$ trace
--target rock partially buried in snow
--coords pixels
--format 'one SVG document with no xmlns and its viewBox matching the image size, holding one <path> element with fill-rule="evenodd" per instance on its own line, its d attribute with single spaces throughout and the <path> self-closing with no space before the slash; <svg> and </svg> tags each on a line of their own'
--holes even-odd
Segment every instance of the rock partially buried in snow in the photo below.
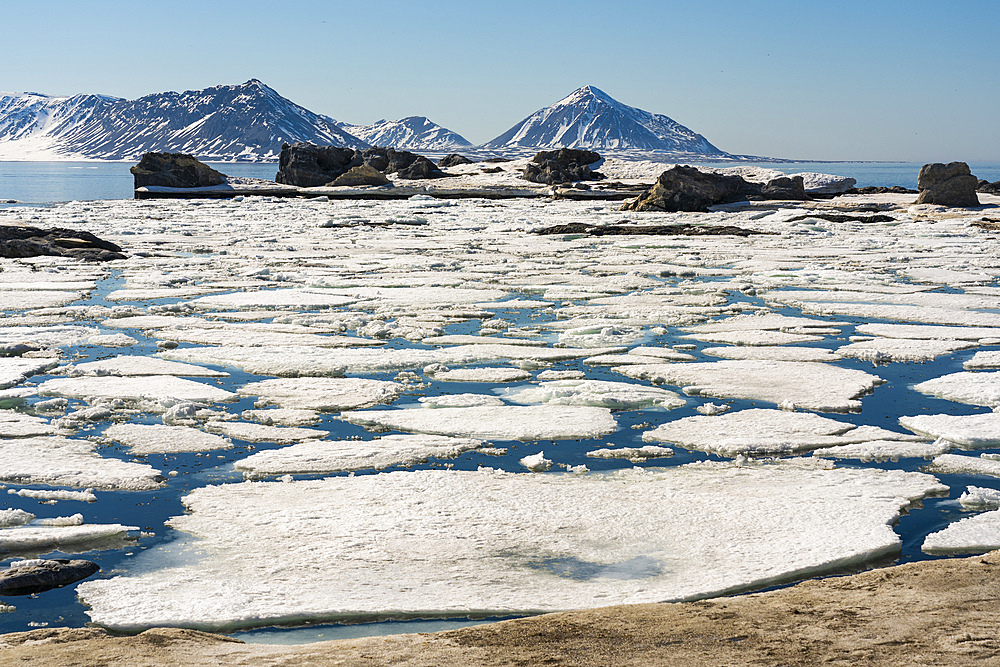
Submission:
<svg viewBox="0 0 1000 667">
<path fill-rule="evenodd" d="M 68 585 L 86 578 L 99 571 L 100 567 L 96 563 L 86 560 L 51 559 L 13 561 L 6 571 L 0 572 L 0 595 L 32 595 Z"/>
<path fill-rule="evenodd" d="M 197 560 L 181 563 L 167 553 L 171 567 L 159 568 L 160 548 L 141 553 L 131 574 L 83 583 L 77 589 L 93 622 L 116 629 L 133 630 L 160 625 L 214 628 L 378 616 L 408 617 L 527 613 L 635 602 L 689 599 L 758 587 L 854 565 L 897 551 L 901 541 L 890 525 L 913 500 L 946 490 L 934 478 L 917 473 L 864 469 L 824 469 L 804 463 L 741 468 L 709 462 L 666 469 L 626 469 L 607 473 L 530 475 L 492 471 L 412 471 L 283 483 L 252 482 L 196 489 L 183 499 L 190 512 L 168 521 L 175 530 L 197 535 Z M 280 523 L 261 519 L 281 515 Z"/>
<path fill-rule="evenodd" d="M 374 410 L 345 412 L 340 417 L 350 423 L 371 427 L 468 438 L 529 441 L 537 440 L 585 439 L 601 437 L 617 430 L 615 419 L 605 407 L 547 406 L 496 406 L 457 408 Z"/>
</svg>

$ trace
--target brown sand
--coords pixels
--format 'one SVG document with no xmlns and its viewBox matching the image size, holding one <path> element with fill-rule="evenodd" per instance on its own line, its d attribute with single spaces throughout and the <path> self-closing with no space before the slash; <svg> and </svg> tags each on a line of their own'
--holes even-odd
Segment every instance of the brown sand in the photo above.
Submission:
<svg viewBox="0 0 1000 667">
<path fill-rule="evenodd" d="M 98 629 L 46 629 L 0 636 L 0 665 L 103 667 L 161 665 L 416 665 L 434 667 L 457 665 L 644 665 L 1000 665 L 1000 551 L 981 556 L 920 562 L 847 576 L 807 581 L 792 587 L 762 593 L 686 603 L 621 606 L 545 615 L 438 633 L 385 636 L 293 646 L 249 645 L 217 635 L 182 629 L 153 629 L 132 637 L 113 637 Z"/>
</svg>

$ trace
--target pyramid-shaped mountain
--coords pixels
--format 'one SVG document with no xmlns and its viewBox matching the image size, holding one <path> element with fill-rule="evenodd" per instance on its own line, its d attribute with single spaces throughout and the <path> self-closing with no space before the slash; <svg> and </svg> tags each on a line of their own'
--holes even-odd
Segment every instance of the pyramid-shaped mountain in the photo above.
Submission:
<svg viewBox="0 0 1000 667">
<path fill-rule="evenodd" d="M 115 160 L 138 160 L 144 152 L 180 152 L 193 154 L 204 160 L 242 161 L 266 161 L 278 159 L 282 144 L 299 141 L 364 148 L 369 144 L 340 129 L 333 119 L 312 112 L 292 102 L 258 80 L 253 79 L 239 85 L 222 85 L 194 91 L 157 93 L 133 100 L 87 95 L 55 97 L 34 93 L 0 94 L 0 141 L 22 142 L 33 147 L 45 145 L 55 153 L 70 157 Z M 3 153 L 10 154 L 13 146 L 7 145 Z"/>
<path fill-rule="evenodd" d="M 339 127 L 371 145 L 409 150 L 449 150 L 468 147 L 472 144 L 460 135 L 421 116 L 410 116 L 396 121 L 380 120 L 370 125 L 353 125 L 345 123 L 338 123 Z"/>
<path fill-rule="evenodd" d="M 501 135 L 484 144 L 485 148 L 497 149 L 518 147 L 553 148 L 563 147 L 596 150 L 642 150 L 727 156 L 702 136 L 662 114 L 655 114 L 622 104 L 594 86 L 584 86 L 551 106 L 540 109 Z"/>
</svg>

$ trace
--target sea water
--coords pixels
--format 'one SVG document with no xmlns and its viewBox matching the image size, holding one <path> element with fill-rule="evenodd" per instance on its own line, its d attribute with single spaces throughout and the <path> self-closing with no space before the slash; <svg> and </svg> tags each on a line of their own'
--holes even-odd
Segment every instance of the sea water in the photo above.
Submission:
<svg viewBox="0 0 1000 667">
<path fill-rule="evenodd" d="M 143 550 L 164 547 L 176 538 L 173 530 L 163 525 L 168 518 L 185 513 L 180 497 L 198 487 L 244 480 L 231 464 L 253 452 L 274 446 L 234 441 L 234 448 L 203 453 L 134 455 L 119 445 L 100 445 L 100 455 L 144 462 L 164 471 L 178 471 L 163 488 L 142 492 L 99 491 L 96 504 L 62 501 L 50 510 L 53 515 L 84 514 L 86 523 L 118 523 L 139 526 L 144 534 L 133 547 L 116 550 L 97 550 L 69 557 L 84 557 L 99 563 L 104 577 L 127 568 L 133 557 Z M 927 363 L 896 363 L 880 365 L 848 359 L 831 363 L 840 367 L 864 369 L 889 381 L 863 398 L 864 412 L 835 416 L 840 420 L 901 431 L 897 417 L 923 413 L 976 414 L 984 409 L 929 397 L 913 390 L 911 385 L 930 378 L 962 370 L 962 364 L 976 349 L 949 354 Z M 993 480 L 962 475 L 937 475 L 951 490 L 947 498 L 928 498 L 920 508 L 904 516 L 895 528 L 903 543 L 899 562 L 932 558 L 919 550 L 925 536 L 968 514 L 955 502 L 967 485 L 996 486 Z M 0 615 L 0 631 L 9 632 L 47 626 L 80 626 L 89 621 L 71 586 L 28 597 L 9 598 L 3 601 L 16 606 L 16 611 Z M 481 619 L 389 621 L 369 624 L 312 626 L 299 630 L 257 630 L 238 634 L 244 640 L 277 641 L 302 641 L 458 627 Z M 669 412 L 657 409 L 616 412 L 619 430 L 601 441 L 616 447 L 642 447 L 641 432 L 665 421 L 696 415 L 694 402 Z M 446 462 L 458 470 L 474 470 L 483 465 L 521 472 L 520 458 L 544 448 L 548 443 L 496 442 L 508 451 L 499 456 L 470 451 Z M 126 351 L 96 346 L 79 346 L 66 350 L 66 358 L 81 362 L 123 354 L 150 355 L 156 352 L 156 341 L 137 329 L 122 331 L 140 342 Z M 633 467 L 632 462 L 587 458 L 586 452 L 598 445 L 592 441 L 558 441 L 559 462 L 599 470 Z M 641 343 L 652 347 L 693 343 L 699 361 L 714 361 L 700 350 L 713 345 L 680 338 L 685 333 L 674 327 L 666 327 L 663 333 L 651 334 Z M 373 434 L 329 415 L 316 427 L 329 431 L 329 439 L 372 438 Z M 554 364 L 553 370 L 580 370 L 590 379 L 622 381 L 622 377 L 606 368 L 590 366 L 577 360 Z M 720 457 L 676 447 L 674 457 L 649 460 L 644 466 L 676 466 Z M 427 395 L 469 392 L 491 394 L 497 385 L 466 383 L 434 383 Z M 884 468 L 916 471 L 928 462 L 921 459 L 904 459 L 898 462 L 866 463 L 849 460 L 837 461 L 840 467 Z M 881 321 L 838 316 L 835 320 L 849 323 L 840 335 L 804 345 L 833 348 L 843 345 L 854 332 L 853 325 Z M 130 305 L 104 300 L 108 293 L 123 286 L 121 277 L 115 271 L 81 304 Z M 513 307 L 496 313 L 515 327 L 531 328 L 538 311 Z M 222 388 L 233 390 L 245 383 L 266 378 L 226 367 L 231 376 L 216 381 Z M 8 495 L 1 489 L 4 506 L 39 513 L 37 501 Z M 235 415 L 253 407 L 254 398 L 215 406 Z M 446 334 L 476 333 L 477 320 L 448 325 Z M 724 400 L 734 410 L 773 406 L 755 401 Z M 761 299 L 730 291 L 730 302 L 761 306 Z M 82 430 L 77 437 L 97 436 L 108 424 L 98 423 Z M 93 183 L 103 182 L 101 169 L 114 167 L 127 174 L 127 164 L 104 165 L 96 170 Z M 170 298 L 133 303 L 143 308 L 176 302 Z M 388 347 L 426 347 L 420 344 L 395 338 Z M 396 408 L 416 403 L 416 396 L 405 396 L 395 403 Z M 133 419 L 140 423 L 157 423 L 156 415 L 139 415 Z M 797 169 L 783 164 L 790 171 L 832 171 L 815 165 Z M 413 469 L 441 468 L 445 462 L 432 460 Z M 33 376 L 27 384 L 36 386 L 51 376 Z M 537 295 L 510 290 L 513 296 L 533 300 Z M 776 309 L 778 313 L 802 315 L 796 308 Z M 376 379 L 392 379 L 391 373 L 365 374 Z M 662 278 L 664 286 L 676 285 L 680 278 Z M 225 165 L 249 170 L 263 165 Z M 82 320 L 76 324 L 98 326 L 100 322 Z M 126 184 L 131 195 L 131 176 L 123 176 Z M 52 557 L 64 555 L 59 551 L 43 554 Z M 72 407 L 84 407 L 80 401 L 70 401 Z M 30 172 L 31 163 L 17 163 Z M 77 166 L 59 163 L 62 170 Z M 17 400 L 0 407 L 16 407 Z M 986 351 L 998 346 L 980 346 Z"/>
<path fill-rule="evenodd" d="M 132 162 L 0 162 L 0 206 L 8 199 L 27 204 L 49 203 L 80 200 L 129 199 L 133 197 L 133 178 L 129 171 Z M 747 164 L 789 173 L 815 172 L 855 178 L 858 187 L 898 185 L 915 190 L 921 163 L 891 162 L 752 162 Z M 226 175 L 274 180 L 277 170 L 277 163 L 207 163 Z M 979 178 L 992 182 L 1000 180 L 1000 163 L 975 163 L 970 163 L 971 172 Z M 733 167 L 733 162 L 706 162 L 701 164 L 713 167 Z"/>
<path fill-rule="evenodd" d="M 86 523 L 109 522 L 140 526 L 144 534 L 134 547 L 69 555 L 56 551 L 44 554 L 49 557 L 81 557 L 97 561 L 106 575 L 127 564 L 139 551 L 164 546 L 174 539 L 173 530 L 163 525 L 168 518 L 185 512 L 179 498 L 199 486 L 243 481 L 242 475 L 233 469 L 232 462 L 273 445 L 235 441 L 232 449 L 198 453 L 133 455 L 119 445 L 103 445 L 97 450 L 104 456 L 147 463 L 158 469 L 179 472 L 163 488 L 142 492 L 98 491 L 99 502 L 91 504 L 63 501 L 51 510 L 60 515 L 83 512 Z M 897 421 L 899 416 L 926 413 L 974 414 L 983 409 L 945 401 L 914 392 L 912 384 L 961 369 L 974 350 L 946 355 L 928 363 L 894 363 L 875 367 L 869 362 L 845 359 L 833 365 L 874 372 L 889 381 L 863 399 L 863 413 L 836 415 L 838 420 L 901 431 Z M 419 632 L 462 627 L 485 619 L 403 620 L 348 625 L 328 624 L 296 629 L 258 629 L 236 634 L 245 641 L 290 643 L 403 632 Z M 926 534 L 937 531 L 966 513 L 955 501 L 968 484 L 989 485 L 984 479 L 959 475 L 938 475 L 952 489 L 948 498 L 928 498 L 922 508 L 904 516 L 895 529 L 903 541 L 898 563 L 933 558 L 919 550 Z M 519 459 L 548 445 L 558 449 L 560 462 L 600 470 L 633 467 L 630 461 L 587 458 L 584 454 L 597 445 L 593 440 L 550 443 L 495 442 L 508 450 L 500 456 L 470 451 L 447 461 L 457 470 L 475 470 L 482 465 L 522 473 Z M 29 597 L 7 598 L 17 611 L 0 615 L 0 632 L 20 631 L 43 626 L 79 626 L 89 622 L 82 605 L 76 600 L 72 586 Z M 617 433 L 602 439 L 602 446 L 641 447 L 642 424 L 657 424 L 698 414 L 692 401 L 687 406 L 667 412 L 661 409 L 633 410 L 615 413 L 619 426 Z M 315 427 L 330 431 L 329 439 L 372 438 L 374 434 L 328 415 Z M 677 466 L 695 461 L 723 460 L 716 456 L 676 447 L 674 456 L 641 463 L 646 466 Z M 581 370 L 591 379 L 622 381 L 622 377 L 601 366 L 588 366 L 577 360 L 557 363 L 553 370 Z M 497 385 L 470 383 L 437 383 L 426 395 L 470 392 L 491 394 Z M 898 462 L 866 463 L 850 460 L 837 461 L 840 467 L 875 467 L 915 471 L 928 462 L 922 459 L 903 459 Z M 79 362 L 115 356 L 122 351 L 89 345 L 67 349 L 67 356 Z M 690 343 L 677 328 L 668 327 L 666 332 L 643 341 L 645 345 L 660 346 Z M 226 367 L 231 376 L 217 380 L 220 387 L 231 390 L 263 378 Z M 136 329 L 123 329 L 141 343 L 127 350 L 128 354 L 156 353 L 155 341 Z M 102 297 L 122 284 L 116 276 L 101 282 L 86 304 L 112 305 Z M 531 311 L 513 309 L 497 313 L 517 326 L 532 326 Z M 2 506 L 39 512 L 36 501 L 5 494 Z M 841 335 L 808 345 L 837 348 L 853 333 L 853 326 L 846 326 Z M 245 398 L 233 403 L 215 405 L 235 415 L 253 407 L 254 398 Z M 748 400 L 724 400 L 734 410 L 773 406 Z M 451 325 L 446 334 L 472 333 L 474 321 Z M 108 425 L 101 422 L 79 433 L 77 437 L 99 435 Z M 715 359 L 700 354 L 700 349 L 715 345 L 696 341 L 691 352 L 702 361 Z M 756 298 L 734 293 L 732 300 L 762 306 Z M 442 462 L 433 460 L 406 469 L 432 469 L 441 467 Z M 416 396 L 403 396 L 394 407 L 416 404 Z M 143 414 L 135 419 L 140 423 L 157 423 L 157 416 Z M 838 321 L 860 323 L 878 320 L 837 317 Z M 36 385 L 52 376 L 32 376 L 27 384 Z M 171 303 L 163 299 L 141 302 L 142 306 Z M 425 346 L 396 339 L 392 346 Z M 777 309 L 787 315 L 802 315 L 794 308 Z M 391 379 L 391 373 L 367 375 L 379 379 Z M 81 401 L 71 401 L 71 407 L 85 407 Z M 669 278 L 662 281 L 668 286 L 680 279 Z M 77 324 L 99 326 L 99 322 L 83 321 Z M 529 294 L 513 295 L 532 299 Z"/>
</svg>

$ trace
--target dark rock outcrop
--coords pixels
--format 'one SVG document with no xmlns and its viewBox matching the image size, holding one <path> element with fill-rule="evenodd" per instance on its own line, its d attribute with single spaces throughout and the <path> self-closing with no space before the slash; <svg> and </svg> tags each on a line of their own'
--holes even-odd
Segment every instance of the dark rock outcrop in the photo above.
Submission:
<svg viewBox="0 0 1000 667">
<path fill-rule="evenodd" d="M 522 178 L 529 181 L 551 185 L 584 180 L 599 180 L 605 178 L 601 173 L 592 171 L 589 165 L 601 160 L 601 156 L 597 152 L 583 150 L 562 148 L 554 151 L 542 151 L 536 154 L 525 167 L 522 173 Z"/>
<path fill-rule="evenodd" d="M 355 160 L 357 152 L 351 148 L 332 146 L 320 146 L 304 142 L 297 142 L 293 144 L 283 144 L 279 160 L 279 169 L 275 178 L 275 182 L 301 187 L 317 187 L 330 183 L 353 167 L 361 164 L 361 159 Z"/>
<path fill-rule="evenodd" d="M 283 145 L 279 161 L 279 170 L 275 178 L 276 182 L 301 187 L 316 187 L 331 184 L 352 169 L 364 165 L 384 174 L 397 173 L 403 179 L 439 178 L 449 176 L 426 158 L 410 152 L 381 147 L 373 147 L 360 151 L 350 148 L 330 146 L 318 146 L 302 142 Z"/>
<path fill-rule="evenodd" d="M 674 212 L 683 211 L 706 212 L 710 206 L 744 201 L 751 195 L 759 195 L 762 190 L 761 186 L 746 181 L 742 177 L 703 172 L 694 167 L 678 165 L 663 172 L 659 177 L 653 187 L 636 199 L 623 205 L 620 210 Z"/>
<path fill-rule="evenodd" d="M 218 185 L 226 182 L 226 176 L 190 155 L 179 153 L 145 153 L 138 164 L 129 169 L 134 177 L 134 187 L 159 186 L 181 188 L 197 188 Z"/>
<path fill-rule="evenodd" d="M 764 199 L 769 200 L 787 200 L 804 201 L 810 198 L 806 193 L 804 187 L 804 181 L 802 176 L 786 176 L 782 177 L 777 177 L 769 181 L 762 187 L 760 196 Z"/>
<path fill-rule="evenodd" d="M 568 223 L 535 230 L 534 234 L 543 235 L 584 234 L 593 236 L 642 235 L 671 236 L 739 236 L 743 237 L 771 233 L 743 228 L 730 225 L 706 225 L 684 224 L 662 225 L 632 225 L 626 224 L 604 225 L 589 225 L 585 223 Z"/>
<path fill-rule="evenodd" d="M 6 571 L 0 573 L 0 595 L 7 596 L 29 595 L 46 591 L 71 584 L 86 578 L 101 570 L 96 563 L 86 560 L 46 559 L 36 559 L 12 563 Z"/>
<path fill-rule="evenodd" d="M 859 215 L 828 213 L 808 213 L 810 214 L 800 215 L 789 218 L 786 222 L 792 222 L 811 219 L 821 219 L 829 222 L 842 223 L 849 223 L 853 222 L 864 223 L 879 223 L 894 222 L 896 219 L 889 215 L 879 214 L 864 216 Z"/>
<path fill-rule="evenodd" d="M 976 192 L 978 181 L 972 174 L 967 164 L 963 162 L 952 162 L 947 164 L 937 163 L 925 164 L 921 169 L 918 176 L 918 182 L 919 194 L 917 200 L 917 204 L 934 204 L 955 207 L 971 207 L 980 205 Z"/>
<path fill-rule="evenodd" d="M 919 194 L 916 190 L 909 189 L 902 186 L 866 186 L 859 188 L 851 188 L 843 194 L 859 195 L 882 194 Z"/>
<path fill-rule="evenodd" d="M 991 183 L 985 180 L 979 180 L 976 190 L 981 193 L 989 194 L 1000 195 L 1000 180 Z"/>
<path fill-rule="evenodd" d="M 339 176 L 328 185 L 334 186 L 379 186 L 390 185 L 391 181 L 381 172 L 370 166 L 362 164 L 358 166 L 353 167 L 343 174 Z"/>
<path fill-rule="evenodd" d="M 449 175 L 443 172 L 432 162 L 428 158 L 421 156 L 416 156 L 415 160 L 405 167 L 398 170 L 397 175 L 402 179 L 424 179 L 441 178 Z"/>
<path fill-rule="evenodd" d="M 46 229 L 27 226 L 0 226 L 0 257 L 14 258 L 33 257 L 43 255 L 69 257 L 87 261 L 107 261 L 125 258 L 121 248 L 115 244 L 101 239 L 88 232 L 62 228 L 50 228 Z"/>
<path fill-rule="evenodd" d="M 437 166 L 442 169 L 448 167 L 466 164 L 471 164 L 474 162 L 466 157 L 456 153 L 452 153 L 447 155 L 437 162 Z"/>
</svg>

